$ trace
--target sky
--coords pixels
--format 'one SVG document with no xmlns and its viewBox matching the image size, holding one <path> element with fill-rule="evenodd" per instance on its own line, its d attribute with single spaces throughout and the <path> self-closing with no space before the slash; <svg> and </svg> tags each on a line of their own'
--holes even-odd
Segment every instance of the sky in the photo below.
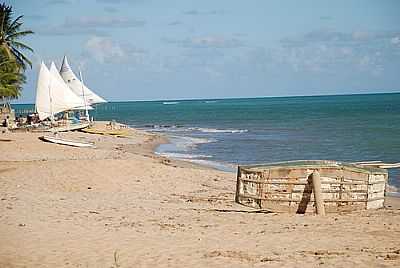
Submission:
<svg viewBox="0 0 400 268">
<path fill-rule="evenodd" d="M 43 61 L 49 66 L 52 60 L 59 66 L 64 55 L 68 56 L 70 65 L 77 74 L 81 68 L 85 83 L 91 89 L 110 101 L 181 99 L 313 95 L 400 92 L 400 0 L 360 1 L 345 0 L 327 1 L 209 0 L 5 0 L 13 7 L 15 15 L 24 15 L 24 28 L 33 30 L 35 34 L 22 40 L 34 49 L 34 54 L 28 54 L 33 62 L 33 69 L 26 72 L 27 82 L 18 103 L 34 103 L 39 63 Z"/>
</svg>

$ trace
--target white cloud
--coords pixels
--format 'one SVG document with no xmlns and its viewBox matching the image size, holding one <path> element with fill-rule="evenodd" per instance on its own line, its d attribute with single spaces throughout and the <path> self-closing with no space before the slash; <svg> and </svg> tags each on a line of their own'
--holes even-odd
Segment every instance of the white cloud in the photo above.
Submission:
<svg viewBox="0 0 400 268">
<path fill-rule="evenodd" d="M 234 37 L 227 37 L 220 35 L 208 35 L 204 36 L 199 36 L 183 39 L 185 40 L 179 40 L 164 38 L 163 40 L 168 43 L 181 45 L 185 47 L 200 48 L 232 48 L 243 47 L 244 45 L 243 41 Z"/>
<path fill-rule="evenodd" d="M 64 27 L 71 28 L 69 27 L 80 28 L 114 28 L 112 27 L 121 28 L 145 26 L 145 22 L 141 20 L 137 20 L 132 18 L 123 17 L 107 16 L 84 16 L 80 17 L 73 17 L 75 18 L 69 17 L 65 19 Z"/>
<path fill-rule="evenodd" d="M 390 41 L 391 41 L 391 44 L 396 45 L 400 45 L 400 36 L 395 36 L 397 37 L 393 37 Z"/>
<path fill-rule="evenodd" d="M 388 31 L 364 31 L 342 32 L 327 29 L 323 30 L 314 31 L 297 36 L 287 37 L 281 40 L 282 45 L 275 60 L 281 62 L 285 62 L 296 71 L 307 71 L 321 73 L 336 73 L 345 70 L 349 70 L 365 74 L 370 74 L 378 76 L 394 62 L 398 61 L 398 55 L 395 48 L 400 47 L 400 36 L 398 32 Z M 388 42 L 395 46 L 387 46 Z"/>
<path fill-rule="evenodd" d="M 97 62 L 104 63 L 111 63 L 132 62 L 136 63 L 139 61 L 141 61 L 145 53 L 145 51 L 136 48 L 129 44 L 122 44 L 111 39 L 106 37 L 98 36 L 91 36 L 86 42 L 84 48 L 85 53 L 96 60 Z"/>
<path fill-rule="evenodd" d="M 123 28 L 140 27 L 144 26 L 146 22 L 142 20 L 138 20 L 133 18 L 112 16 L 82 16 L 80 17 L 66 17 L 64 23 L 58 25 L 38 28 L 38 29 L 34 31 L 44 35 L 85 35 L 89 34 L 96 35 L 109 35 L 105 30 L 108 28 Z"/>
<path fill-rule="evenodd" d="M 104 37 L 94 36 L 89 38 L 85 44 L 85 51 L 90 55 L 96 60 L 101 63 L 107 62 L 124 57 L 125 53 L 119 44 L 115 43 L 110 39 Z"/>
</svg>

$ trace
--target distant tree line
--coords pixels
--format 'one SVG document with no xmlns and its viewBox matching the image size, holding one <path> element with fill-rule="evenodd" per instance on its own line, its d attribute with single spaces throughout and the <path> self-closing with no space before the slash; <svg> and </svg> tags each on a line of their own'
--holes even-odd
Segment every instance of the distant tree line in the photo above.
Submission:
<svg viewBox="0 0 400 268">
<path fill-rule="evenodd" d="M 33 49 L 20 41 L 20 39 L 34 33 L 30 30 L 23 30 L 22 28 L 23 22 L 22 21 L 23 15 L 19 16 L 14 19 L 12 7 L 2 3 L 0 6 L 0 98 L 3 102 L 6 101 L 17 98 L 21 95 L 22 87 L 26 80 L 24 73 L 27 67 L 32 68 L 32 63 L 23 52 L 28 51 L 33 52 Z"/>
</svg>

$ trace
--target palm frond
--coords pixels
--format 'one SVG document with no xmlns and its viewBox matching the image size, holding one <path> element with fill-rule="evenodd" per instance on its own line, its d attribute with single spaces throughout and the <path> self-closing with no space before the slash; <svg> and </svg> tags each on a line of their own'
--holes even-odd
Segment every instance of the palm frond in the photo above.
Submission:
<svg viewBox="0 0 400 268">
<path fill-rule="evenodd" d="M 17 61 L 22 68 L 26 69 L 26 62 L 32 69 L 32 64 L 30 60 L 23 54 L 15 48 L 12 48 L 12 52 L 14 55 Z"/>
<path fill-rule="evenodd" d="M 18 21 L 24 16 L 22 15 L 18 16 L 9 26 L 10 29 L 15 29 L 13 28 L 18 27 L 22 25 L 22 24 L 23 23 Z"/>
<path fill-rule="evenodd" d="M 21 37 L 23 37 L 30 34 L 33 34 L 34 32 L 30 30 L 26 30 L 26 31 L 17 32 L 9 35 L 6 38 L 6 40 L 10 40 L 17 39 Z"/>
</svg>

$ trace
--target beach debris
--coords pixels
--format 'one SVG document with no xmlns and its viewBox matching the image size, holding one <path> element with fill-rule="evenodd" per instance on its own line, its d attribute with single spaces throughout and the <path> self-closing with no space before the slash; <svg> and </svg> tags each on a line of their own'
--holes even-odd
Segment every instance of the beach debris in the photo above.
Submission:
<svg viewBox="0 0 400 268">
<path fill-rule="evenodd" d="M 101 214 L 99 212 L 95 211 L 89 211 L 90 214 Z"/>
<path fill-rule="evenodd" d="M 347 212 L 368 209 L 375 209 L 384 207 L 385 194 L 388 177 L 387 169 L 379 168 L 390 166 L 381 162 L 364 162 L 360 164 L 321 160 L 301 160 L 249 166 L 239 166 L 238 170 L 235 201 L 240 204 L 254 208 L 268 210 L 275 212 L 314 213 L 321 215 L 331 212 Z M 398 164 L 390 164 L 391 167 Z"/>
</svg>

